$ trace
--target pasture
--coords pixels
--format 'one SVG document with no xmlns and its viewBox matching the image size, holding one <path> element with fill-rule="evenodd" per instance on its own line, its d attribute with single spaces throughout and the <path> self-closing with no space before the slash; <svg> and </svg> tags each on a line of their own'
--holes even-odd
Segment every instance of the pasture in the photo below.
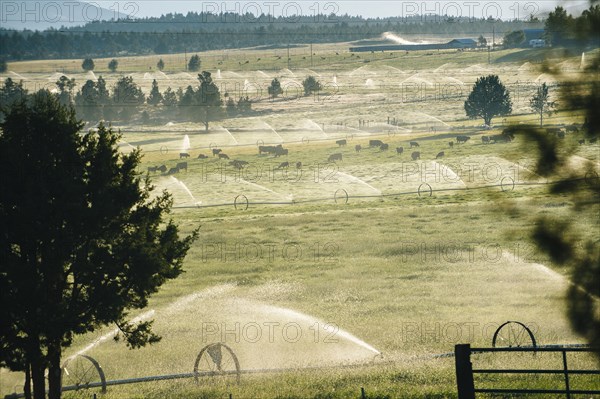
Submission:
<svg viewBox="0 0 600 399">
<path fill-rule="evenodd" d="M 149 172 L 155 189 L 172 192 L 175 209 L 170 214 L 186 234 L 199 227 L 200 236 L 186 258 L 184 275 L 164 286 L 146 309 L 134 314 L 155 319 L 155 331 L 164 338 L 160 343 L 133 352 L 114 339 L 113 326 L 78 338 L 65 356 L 86 353 L 100 362 L 108 379 L 191 372 L 196 355 L 207 343 L 224 342 L 236 352 L 242 370 L 291 369 L 283 372 L 242 375 L 240 384 L 229 378 L 194 383 L 192 379 L 110 387 L 106 398 L 225 398 L 332 398 L 359 397 L 361 386 L 372 398 L 423 397 L 456 397 L 454 359 L 431 356 L 450 352 L 460 342 L 488 348 L 497 327 L 511 319 L 528 324 L 540 344 L 582 343 L 567 321 L 565 296 L 570 274 L 538 252 L 529 238 L 536 218 L 548 214 L 567 215 L 570 202 L 558 195 L 549 195 L 546 179 L 534 173 L 536 154 L 520 136 L 510 143 L 485 144 L 480 137 L 500 134 L 507 125 L 538 122 L 528 103 L 536 86 L 546 81 L 557 97 L 556 78 L 541 71 L 537 60 L 541 50 L 493 52 L 490 65 L 487 52 L 427 52 L 350 55 L 342 43 L 316 46 L 312 67 L 305 48 L 293 49 L 292 68 L 281 65 L 285 50 L 240 50 L 200 55 L 222 91 L 251 97 L 256 115 L 213 122 L 207 133 L 200 124 L 171 122 L 156 127 L 114 123 L 123 132 L 121 151 L 139 147 L 145 156 L 139 173 L 146 174 L 149 167 L 187 162 L 187 168 L 171 175 Z M 464 116 L 464 101 L 477 77 L 497 73 L 513 95 L 513 115 L 495 118 L 490 131 Z M 167 67 L 163 74 L 150 69 L 159 57 L 142 57 L 119 60 L 122 67 L 148 94 L 152 79 L 157 78 L 161 90 L 198 84 L 194 75 L 168 66 L 181 55 L 164 56 Z M 93 75 L 80 73 L 76 61 L 12 62 L 5 77 L 22 78 L 29 89 L 52 84 L 63 72 L 80 84 Z M 600 170 L 600 148 L 597 143 L 580 145 L 581 133 L 569 133 L 564 139 L 580 174 Z M 523 355 L 504 358 L 514 367 L 560 368 L 558 357 L 535 359 Z M 580 112 L 562 110 L 544 119 L 547 126 L 560 127 L 584 122 Z M 584 78 L 579 56 L 553 59 L 567 78 Z M 22 390 L 23 376 L 0 370 L 0 395 Z M 318 96 L 300 97 L 301 81 L 310 73 L 325 85 Z M 583 237 L 598 229 L 598 214 L 590 211 L 574 221 Z M 284 99 L 269 100 L 265 89 L 276 76 L 285 88 Z M 289 150 L 288 156 L 259 155 L 258 145 L 281 145 Z M 211 153 L 217 147 L 231 159 L 248 162 L 241 170 Z M 389 151 L 368 145 L 374 138 L 389 144 Z M 589 366 L 595 361 L 582 355 L 574 361 Z M 90 398 L 90 391 L 81 391 L 65 397 Z M 581 378 L 582 386 L 597 386 L 597 380 Z M 327 162 L 329 155 L 341 152 L 343 160 Z M 539 378 L 535 380 L 549 387 L 558 380 Z M 110 87 L 119 74 L 105 74 Z M 459 134 L 470 137 L 465 143 L 456 143 Z M 524 384 L 516 379 L 507 381 L 514 387 Z M 419 161 L 410 157 L 419 150 Z"/>
</svg>

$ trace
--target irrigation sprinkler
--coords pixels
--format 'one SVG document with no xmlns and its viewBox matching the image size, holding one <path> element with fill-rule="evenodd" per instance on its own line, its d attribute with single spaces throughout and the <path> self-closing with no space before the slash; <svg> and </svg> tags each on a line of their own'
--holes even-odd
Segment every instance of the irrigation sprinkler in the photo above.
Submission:
<svg viewBox="0 0 600 399">
<path fill-rule="evenodd" d="M 502 178 L 501 183 L 501 188 L 503 192 L 512 191 L 514 190 L 515 186 L 514 178 L 513 180 L 510 176 L 506 176 Z M 505 181 L 507 181 L 507 183 L 505 186 Z"/>
<path fill-rule="evenodd" d="M 199 383 L 199 376 L 203 375 L 218 376 L 223 377 L 231 375 L 236 376 L 236 380 L 239 384 L 240 378 L 240 366 L 237 357 L 231 348 L 222 343 L 214 343 L 206 346 L 199 352 L 194 365 L 194 374 L 196 383 Z"/>
<path fill-rule="evenodd" d="M 427 192 L 429 193 L 428 197 L 431 197 L 432 195 L 432 186 L 427 183 L 422 183 L 418 188 L 418 195 L 419 197 L 423 196 L 420 194 L 423 192 Z M 423 187 L 423 191 L 422 189 Z"/>
<path fill-rule="evenodd" d="M 518 321 L 507 321 L 498 327 L 493 336 L 492 343 L 492 347 L 531 347 L 536 348 L 537 344 L 533 333 L 525 324 Z"/>
<path fill-rule="evenodd" d="M 241 194 L 237 196 L 236 196 L 234 200 L 234 207 L 237 211 L 238 207 L 238 203 L 240 205 L 239 209 L 243 210 L 247 210 L 249 205 L 249 203 L 248 199 L 245 195 Z"/>
<path fill-rule="evenodd" d="M 337 205 L 338 201 L 338 197 L 339 198 L 341 202 L 343 200 L 344 202 L 342 203 L 347 204 L 348 202 L 349 196 L 347 191 L 344 189 L 338 189 L 334 194 L 334 200 Z"/>
<path fill-rule="evenodd" d="M 62 367 L 62 379 L 66 389 L 68 387 L 74 388 L 68 390 L 74 390 L 91 388 L 93 384 L 98 387 L 101 387 L 101 392 L 106 393 L 106 380 L 105 375 L 101 366 L 95 359 L 87 355 L 81 354 L 66 360 Z M 100 381 L 99 383 L 92 383 L 96 380 L 96 377 L 99 377 Z"/>
</svg>

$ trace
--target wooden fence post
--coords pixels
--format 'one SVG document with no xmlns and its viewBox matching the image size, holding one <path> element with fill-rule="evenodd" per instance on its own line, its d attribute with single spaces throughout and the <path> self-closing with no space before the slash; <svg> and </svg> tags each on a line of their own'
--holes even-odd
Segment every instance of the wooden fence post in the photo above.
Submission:
<svg viewBox="0 0 600 399">
<path fill-rule="evenodd" d="M 472 369 L 472 365 L 470 359 L 471 350 L 470 348 L 470 344 L 457 344 L 455 347 L 455 363 L 457 383 L 458 395 L 458 399 L 475 399 L 474 384 Z"/>
</svg>

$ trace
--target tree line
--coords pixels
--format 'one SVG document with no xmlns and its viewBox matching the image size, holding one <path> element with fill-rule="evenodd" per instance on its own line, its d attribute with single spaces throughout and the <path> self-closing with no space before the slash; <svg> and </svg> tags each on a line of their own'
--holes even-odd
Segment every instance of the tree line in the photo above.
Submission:
<svg viewBox="0 0 600 399">
<path fill-rule="evenodd" d="M 547 45 L 557 46 L 568 45 L 582 46 L 589 45 L 596 46 L 600 45 L 600 38 L 595 33 L 595 27 L 600 26 L 600 5 L 591 5 L 589 9 L 583 11 L 581 16 L 575 17 L 571 16 L 562 6 L 557 6 L 554 11 L 549 13 L 548 17 L 545 21 L 544 26 L 545 31 L 542 38 L 544 39 Z M 503 43 L 506 48 L 518 47 L 523 45 L 527 46 L 525 32 L 522 30 L 514 30 L 505 34 Z"/>
<path fill-rule="evenodd" d="M 46 59 L 96 57 L 111 57 L 127 55 L 167 54 L 259 46 L 282 47 L 291 44 L 319 43 L 352 41 L 381 36 L 385 32 L 392 31 L 400 35 L 431 34 L 445 34 L 460 37 L 465 35 L 478 36 L 482 34 L 491 35 L 493 29 L 498 34 L 530 27 L 542 27 L 540 21 L 504 21 L 493 19 L 456 18 L 437 16 L 417 16 L 409 18 L 392 18 L 385 20 L 343 16 L 336 16 L 334 23 L 327 20 L 328 16 L 316 17 L 300 17 L 291 24 L 288 19 L 262 16 L 253 20 L 237 14 L 215 16 L 199 13 L 171 14 L 157 18 L 89 23 L 82 27 L 66 28 L 60 30 L 50 29 L 43 31 L 12 31 L 0 29 L 0 57 L 9 60 Z"/>
<path fill-rule="evenodd" d="M 97 80 L 87 80 L 78 91 L 75 90 L 76 84 L 75 79 L 63 75 L 55 82 L 56 88 L 55 96 L 62 105 L 73 107 L 78 117 L 89 122 L 120 120 L 145 124 L 176 120 L 202 123 L 207 131 L 211 122 L 228 117 L 239 117 L 253 114 L 252 101 L 246 94 L 235 98 L 227 92 L 222 94 L 220 89 L 215 83 L 210 72 L 204 71 L 198 75 L 199 85 L 173 89 L 169 86 L 161 92 L 157 79 L 153 80 L 150 93 L 146 95 L 131 76 L 121 76 L 112 87 L 108 87 L 105 79 L 100 75 Z M 22 82 L 16 82 L 11 78 L 6 78 L 0 90 L 0 122 L 3 118 L 5 111 L 29 95 Z M 307 96 L 320 91 L 324 86 L 313 76 L 308 76 L 302 83 L 303 94 Z M 270 98 L 274 99 L 285 93 L 280 82 L 276 77 L 267 89 Z M 83 64 L 91 64 L 94 60 L 86 59 Z"/>
</svg>

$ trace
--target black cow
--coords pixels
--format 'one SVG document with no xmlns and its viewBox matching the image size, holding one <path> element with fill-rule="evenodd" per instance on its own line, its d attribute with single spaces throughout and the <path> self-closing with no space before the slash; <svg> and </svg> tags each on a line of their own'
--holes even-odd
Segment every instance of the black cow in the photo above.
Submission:
<svg viewBox="0 0 600 399">
<path fill-rule="evenodd" d="M 296 165 L 296 169 L 302 169 L 302 162 L 297 162 Z"/>
<path fill-rule="evenodd" d="M 379 147 L 384 143 L 380 140 L 370 140 L 369 143 L 369 147 Z"/>
<path fill-rule="evenodd" d="M 159 171 L 164 174 L 165 173 L 167 172 L 167 168 L 166 165 L 162 165 L 156 169 L 158 170 L 156 171 Z"/>
<path fill-rule="evenodd" d="M 167 174 L 170 175 L 175 174 L 179 172 L 179 170 L 176 166 L 175 168 L 170 168 Z"/>
<path fill-rule="evenodd" d="M 397 154 L 402 154 L 404 150 L 404 148 L 402 147 L 398 147 L 396 148 Z"/>
<path fill-rule="evenodd" d="M 500 142 L 511 142 L 511 138 L 509 135 L 503 134 L 499 134 L 501 135 L 494 135 L 490 136 L 490 141 L 495 143 Z"/>
<path fill-rule="evenodd" d="M 569 132 L 578 133 L 579 131 L 578 127 L 574 124 L 570 125 L 565 127 L 566 132 Z"/>
<path fill-rule="evenodd" d="M 585 144 L 585 139 L 582 139 L 577 142 L 581 145 Z"/>
<path fill-rule="evenodd" d="M 358 154 L 362 149 L 362 146 L 360 145 L 355 145 L 355 150 Z"/>
<path fill-rule="evenodd" d="M 228 155 L 224 153 L 219 153 L 218 155 L 219 159 L 225 159 L 229 160 L 230 159 Z"/>
<path fill-rule="evenodd" d="M 204 154 L 199 154 L 197 158 L 200 159 L 204 159 L 208 158 L 208 156 Z"/>
<path fill-rule="evenodd" d="M 158 167 L 156 166 L 152 167 L 148 167 L 148 172 L 150 173 L 154 173 L 158 171 Z"/>
<path fill-rule="evenodd" d="M 179 170 L 183 170 L 185 169 L 187 173 L 187 170 L 188 166 L 187 162 L 179 162 L 181 163 L 177 163 L 176 168 Z"/>
<path fill-rule="evenodd" d="M 410 148 L 416 147 L 420 147 L 419 143 L 414 141 L 412 141 L 408 144 L 410 144 Z"/>
<path fill-rule="evenodd" d="M 288 149 L 285 149 L 280 146 L 277 146 L 275 150 L 275 157 L 279 157 L 279 156 L 283 155 L 287 156 L 289 152 Z"/>
<path fill-rule="evenodd" d="M 457 136 L 456 139 L 457 143 L 465 143 L 471 138 L 468 136 Z"/>
<path fill-rule="evenodd" d="M 414 161 L 418 159 L 420 159 L 420 152 L 413 152 L 411 155 L 412 160 Z"/>
<path fill-rule="evenodd" d="M 490 138 L 487 136 L 482 136 L 482 143 L 485 144 L 489 144 L 490 142 Z"/>
<path fill-rule="evenodd" d="M 445 153 L 442 151 L 443 152 L 439 152 L 436 157 L 436 159 L 439 159 L 444 157 Z"/>
<path fill-rule="evenodd" d="M 328 159 L 329 162 L 333 162 L 337 160 L 343 161 L 342 160 L 342 153 L 336 153 L 331 155 L 330 155 Z"/>
<path fill-rule="evenodd" d="M 242 169 L 245 164 L 247 164 L 247 162 L 245 161 L 234 160 L 229 163 L 229 164 L 233 166 L 235 168 L 239 170 Z"/>
<path fill-rule="evenodd" d="M 183 158 L 188 158 L 190 157 L 189 153 L 181 153 L 179 155 L 181 160 Z"/>
<path fill-rule="evenodd" d="M 286 170 L 289 166 L 289 162 L 284 162 L 280 164 L 277 168 L 278 169 L 286 168 Z"/>
<path fill-rule="evenodd" d="M 389 144 L 385 143 L 381 145 L 380 148 L 381 151 L 387 151 L 389 148 Z"/>
<path fill-rule="evenodd" d="M 347 140 L 343 139 L 344 140 L 338 140 L 337 139 L 336 144 L 341 147 L 341 146 L 345 146 L 347 144 Z"/>
<path fill-rule="evenodd" d="M 215 148 L 213 149 L 212 150 L 213 157 L 218 155 L 223 151 L 220 149 Z"/>
<path fill-rule="evenodd" d="M 451 147 L 452 148 L 454 144 L 454 142 L 449 142 L 449 147 Z"/>
</svg>

